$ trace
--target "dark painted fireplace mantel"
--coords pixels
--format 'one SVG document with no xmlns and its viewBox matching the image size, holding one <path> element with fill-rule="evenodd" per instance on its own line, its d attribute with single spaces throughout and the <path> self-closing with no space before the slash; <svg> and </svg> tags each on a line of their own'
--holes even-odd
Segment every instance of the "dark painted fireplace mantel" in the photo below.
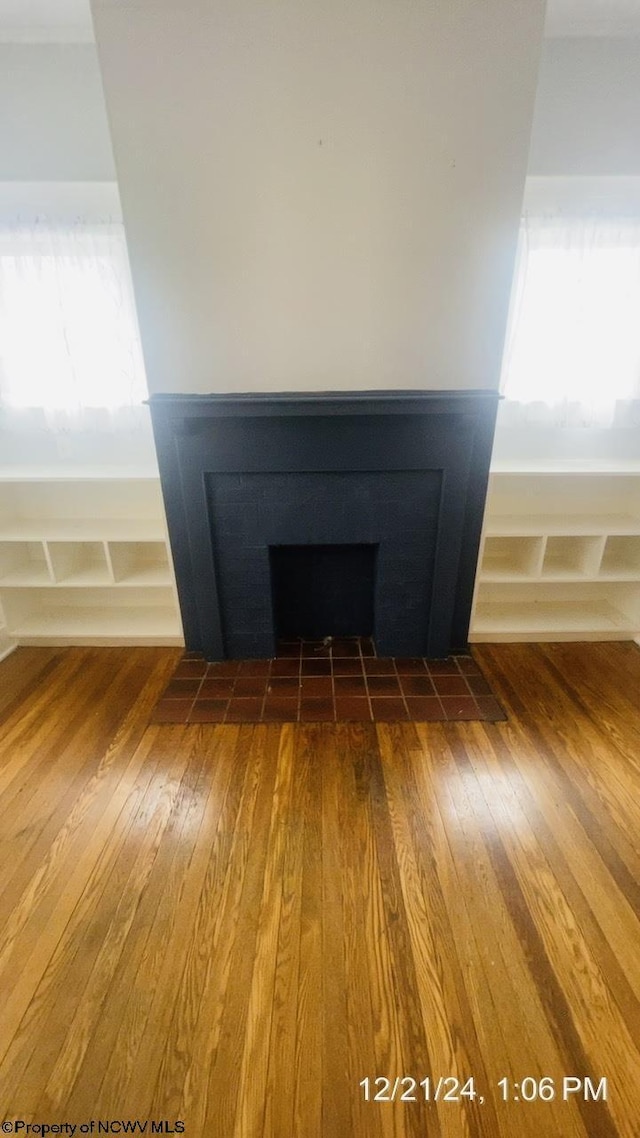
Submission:
<svg viewBox="0 0 640 1138">
<path fill-rule="evenodd" d="M 484 390 L 442 391 L 406 390 L 259 394 L 154 395 L 150 403 L 187 648 L 213 659 L 273 656 L 276 634 L 269 566 L 269 549 L 280 546 L 374 545 L 377 551 L 374 591 L 374 637 L 380 655 L 439 657 L 466 650 L 474 581 L 498 399 L 497 392 Z"/>
</svg>

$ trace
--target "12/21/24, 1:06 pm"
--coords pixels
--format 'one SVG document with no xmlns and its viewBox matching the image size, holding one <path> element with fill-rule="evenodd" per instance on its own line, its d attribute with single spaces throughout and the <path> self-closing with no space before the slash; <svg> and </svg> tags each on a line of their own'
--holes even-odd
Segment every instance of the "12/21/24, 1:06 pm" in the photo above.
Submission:
<svg viewBox="0 0 640 1138">
<path fill-rule="evenodd" d="M 406 1075 L 389 1078 L 385 1076 L 365 1077 L 359 1084 L 366 1102 L 461 1102 L 465 1099 L 484 1103 L 485 1097 L 478 1089 L 473 1075 L 463 1079 L 453 1076 L 440 1077 L 436 1080 L 428 1076 L 420 1079 Z M 608 1089 L 606 1076 L 596 1082 L 589 1077 L 565 1076 L 559 1080 L 549 1077 L 535 1078 L 527 1075 L 519 1080 L 514 1080 L 504 1077 L 497 1081 L 496 1087 L 503 1102 L 548 1102 L 556 1100 L 567 1101 L 573 1098 L 581 1098 L 585 1101 L 607 1101 Z"/>
</svg>

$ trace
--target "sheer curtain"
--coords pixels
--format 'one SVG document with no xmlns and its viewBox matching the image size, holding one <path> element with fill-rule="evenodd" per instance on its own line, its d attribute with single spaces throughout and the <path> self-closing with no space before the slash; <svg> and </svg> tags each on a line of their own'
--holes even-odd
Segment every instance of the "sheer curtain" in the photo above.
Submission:
<svg viewBox="0 0 640 1138">
<path fill-rule="evenodd" d="M 74 431 L 115 432 L 126 430 L 149 432 L 149 410 L 143 405 L 147 389 L 132 292 L 124 230 L 120 222 L 57 224 L 41 221 L 32 224 L 0 223 L 0 420 L 4 429 L 41 428 L 50 432 Z"/>
<path fill-rule="evenodd" d="M 501 411 L 502 424 L 536 423 L 552 426 L 607 426 L 639 422 L 640 378 L 640 219 L 565 217 L 528 217 L 522 223 L 504 356 L 501 389 L 505 399 Z"/>
</svg>

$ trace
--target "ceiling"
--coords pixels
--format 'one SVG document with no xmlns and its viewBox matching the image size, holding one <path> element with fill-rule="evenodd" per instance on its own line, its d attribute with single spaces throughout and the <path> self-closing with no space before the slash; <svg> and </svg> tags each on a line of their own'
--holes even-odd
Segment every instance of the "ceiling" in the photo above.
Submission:
<svg viewBox="0 0 640 1138">
<path fill-rule="evenodd" d="M 0 42 L 82 42 L 93 39 L 92 23 L 89 0 L 0 0 Z M 615 36 L 640 35 L 640 0 L 548 0 L 546 34 L 551 36 L 608 35 Z"/>
</svg>

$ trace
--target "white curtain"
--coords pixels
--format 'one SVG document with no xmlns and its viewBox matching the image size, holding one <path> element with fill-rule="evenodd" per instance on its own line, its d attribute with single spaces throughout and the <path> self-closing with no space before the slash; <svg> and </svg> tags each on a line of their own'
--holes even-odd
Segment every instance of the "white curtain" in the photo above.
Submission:
<svg viewBox="0 0 640 1138">
<path fill-rule="evenodd" d="M 147 391 L 123 227 L 120 222 L 57 224 L 42 221 L 30 225 L 0 224 L 0 426 L 10 430 L 38 426 L 48 431 L 149 431 L 149 411 L 143 404 Z"/>
<path fill-rule="evenodd" d="M 501 390 L 505 398 L 500 414 L 502 424 L 536 423 L 552 426 L 597 426 L 628 425 L 637 421 L 640 395 L 640 220 L 574 217 L 528 217 L 522 223 L 504 356 Z"/>
</svg>

